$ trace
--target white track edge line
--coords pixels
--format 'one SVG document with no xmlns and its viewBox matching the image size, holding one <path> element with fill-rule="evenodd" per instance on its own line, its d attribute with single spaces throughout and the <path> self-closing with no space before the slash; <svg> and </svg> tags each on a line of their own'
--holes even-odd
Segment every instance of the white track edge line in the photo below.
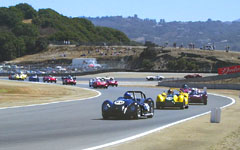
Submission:
<svg viewBox="0 0 240 150">
<path fill-rule="evenodd" d="M 168 124 L 151 130 L 145 132 L 132 136 L 119 140 L 112 142 L 97 146 L 84 149 L 85 150 L 94 150 L 106 147 L 111 146 L 125 142 L 139 138 L 152 133 L 158 131 L 162 130 L 169 127 L 174 126 L 174 125 L 179 124 L 186 121 L 194 119 L 199 117 L 210 113 L 212 111 L 210 111 L 197 115 L 184 119 Z M 215 96 L 218 96 L 230 99 L 231 100 L 233 101 L 230 104 L 220 107 L 222 109 L 228 107 L 232 105 L 236 102 L 235 99 L 234 99 L 230 97 L 217 94 L 212 93 L 208 93 Z"/>
</svg>

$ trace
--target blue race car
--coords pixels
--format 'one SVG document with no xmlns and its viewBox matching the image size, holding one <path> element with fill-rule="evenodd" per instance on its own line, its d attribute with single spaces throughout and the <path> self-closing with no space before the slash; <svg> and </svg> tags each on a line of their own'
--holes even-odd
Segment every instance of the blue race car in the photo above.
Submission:
<svg viewBox="0 0 240 150">
<path fill-rule="evenodd" d="M 39 82 L 39 77 L 36 75 L 31 75 L 33 76 L 29 76 L 29 81 Z"/>
<path fill-rule="evenodd" d="M 124 97 L 120 97 L 116 100 L 115 101 L 105 100 L 102 105 L 102 115 L 103 119 L 116 118 L 136 119 L 143 118 L 152 118 L 154 115 L 154 101 L 150 98 L 146 98 L 145 94 L 143 92 L 139 91 L 127 91 L 126 93 L 125 91 Z"/>
</svg>

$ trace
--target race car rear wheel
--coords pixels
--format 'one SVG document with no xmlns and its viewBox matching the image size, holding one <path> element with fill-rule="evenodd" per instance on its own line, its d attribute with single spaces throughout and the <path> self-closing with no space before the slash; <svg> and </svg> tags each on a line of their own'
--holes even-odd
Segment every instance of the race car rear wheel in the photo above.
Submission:
<svg viewBox="0 0 240 150">
<path fill-rule="evenodd" d="M 161 109 L 162 108 L 159 103 L 156 103 L 156 109 Z"/>
<path fill-rule="evenodd" d="M 207 105 L 207 99 L 204 99 L 204 105 Z"/>
</svg>

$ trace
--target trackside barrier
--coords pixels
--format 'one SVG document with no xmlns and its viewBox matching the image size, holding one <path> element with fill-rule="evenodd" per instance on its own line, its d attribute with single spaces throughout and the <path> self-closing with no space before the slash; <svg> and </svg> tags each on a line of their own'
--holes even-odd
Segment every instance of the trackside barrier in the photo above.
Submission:
<svg viewBox="0 0 240 150">
<path fill-rule="evenodd" d="M 220 123 L 221 117 L 221 109 L 219 108 L 212 108 L 211 111 L 211 115 L 210 122 L 213 123 Z"/>
<path fill-rule="evenodd" d="M 160 82 L 162 81 L 158 82 L 158 86 L 174 87 L 178 88 L 182 87 L 183 84 L 187 84 L 188 86 L 198 88 L 202 88 L 207 87 L 207 89 L 227 89 L 236 90 L 240 90 L 240 84 L 214 84 L 200 83 L 196 83 L 180 82 Z"/>
</svg>

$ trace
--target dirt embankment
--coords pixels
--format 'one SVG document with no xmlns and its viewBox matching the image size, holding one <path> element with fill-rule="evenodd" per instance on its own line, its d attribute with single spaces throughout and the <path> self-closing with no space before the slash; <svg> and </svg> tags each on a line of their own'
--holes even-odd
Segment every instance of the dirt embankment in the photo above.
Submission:
<svg viewBox="0 0 240 150">
<path fill-rule="evenodd" d="M 70 65 L 73 58 L 96 58 L 100 63 L 107 64 L 114 68 L 119 68 L 118 64 L 123 64 L 120 66 L 124 66 L 128 69 L 166 71 L 177 71 L 181 72 L 188 71 L 209 72 L 213 71 L 216 72 L 217 68 L 231 65 L 235 65 L 239 64 L 240 56 L 240 52 L 228 52 L 217 50 L 211 51 L 207 50 L 193 49 L 183 49 L 167 47 L 165 48 L 160 47 L 148 48 L 141 46 L 82 46 L 70 45 L 66 46 L 62 45 L 63 46 L 49 46 L 46 51 L 31 55 L 24 56 L 8 62 L 10 63 L 29 64 L 37 64 L 41 65 L 45 64 L 58 65 Z"/>
<path fill-rule="evenodd" d="M 47 49 L 47 50 L 36 54 L 24 56 L 8 62 L 10 63 L 31 64 L 46 63 L 50 62 L 61 63 L 65 63 L 70 64 L 72 59 L 75 58 L 96 58 L 99 60 L 117 60 L 122 58 L 126 56 L 137 56 L 142 52 L 144 47 L 134 46 L 81 46 L 71 45 L 65 46 L 67 45 L 58 46 L 50 45 Z"/>
</svg>

